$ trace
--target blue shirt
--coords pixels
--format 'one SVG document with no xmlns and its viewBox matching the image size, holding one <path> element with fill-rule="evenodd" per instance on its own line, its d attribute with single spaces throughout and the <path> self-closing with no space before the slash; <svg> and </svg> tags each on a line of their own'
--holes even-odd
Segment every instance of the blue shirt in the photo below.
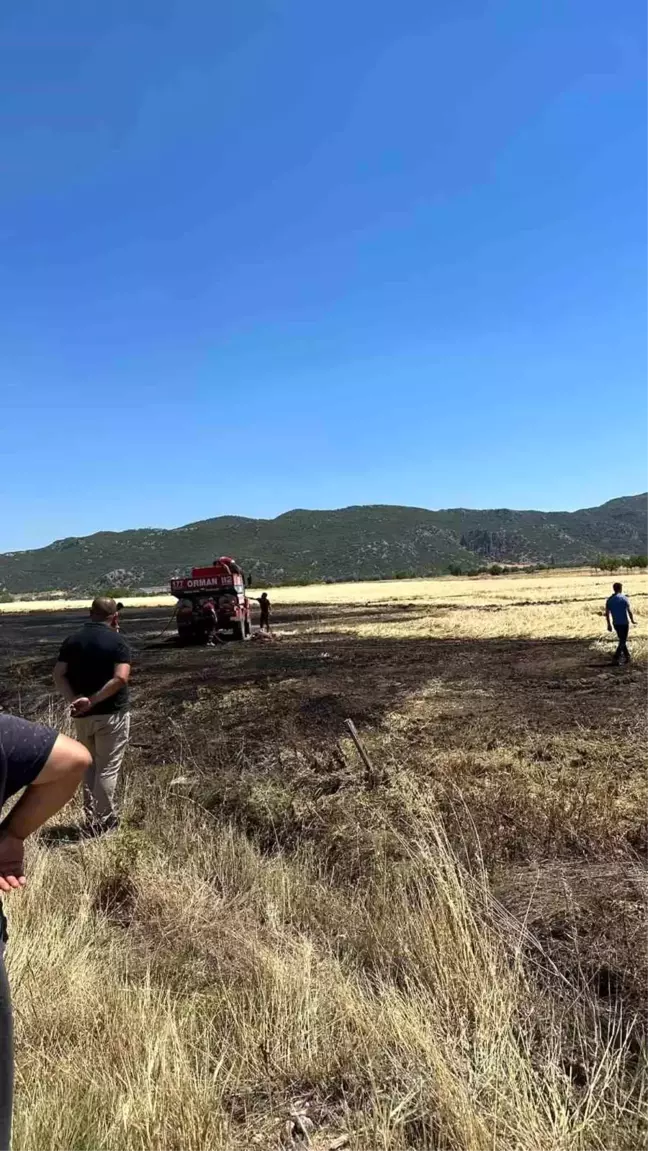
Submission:
<svg viewBox="0 0 648 1151">
<path fill-rule="evenodd" d="M 610 612 L 614 624 L 623 626 L 628 624 L 629 599 L 621 593 L 615 593 L 606 600 L 606 610 Z"/>
</svg>

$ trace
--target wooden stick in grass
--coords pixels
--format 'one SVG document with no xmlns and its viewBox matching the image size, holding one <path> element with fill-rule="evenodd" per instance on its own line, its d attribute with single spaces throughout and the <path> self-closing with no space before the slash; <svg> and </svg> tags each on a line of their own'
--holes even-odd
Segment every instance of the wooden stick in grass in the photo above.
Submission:
<svg viewBox="0 0 648 1151">
<path fill-rule="evenodd" d="M 368 788 L 372 788 L 376 786 L 379 781 L 379 777 L 365 748 L 361 740 L 354 723 L 349 717 L 344 722 L 347 729 L 362 760 L 365 767 L 365 783 Z"/>
</svg>

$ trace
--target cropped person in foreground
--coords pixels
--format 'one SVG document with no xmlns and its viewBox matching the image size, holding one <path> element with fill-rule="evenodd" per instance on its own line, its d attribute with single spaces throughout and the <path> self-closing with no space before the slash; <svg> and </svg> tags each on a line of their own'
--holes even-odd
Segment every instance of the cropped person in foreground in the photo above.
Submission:
<svg viewBox="0 0 648 1151">
<path fill-rule="evenodd" d="M 120 769 L 129 740 L 130 722 L 128 685 L 131 667 L 131 652 L 118 630 L 118 606 L 112 598 L 98 596 L 91 605 L 89 620 L 82 629 L 66 639 L 62 646 L 54 670 L 54 680 L 59 693 L 70 703 L 78 740 L 91 752 L 92 762 L 84 781 L 84 807 L 87 834 L 93 835 L 116 829 L 119 823 L 115 802 L 115 793 Z"/>
<path fill-rule="evenodd" d="M 622 594 L 623 590 L 621 582 L 613 583 L 613 595 L 608 598 L 606 602 L 605 613 L 608 631 L 612 632 L 612 624 L 617 634 L 619 641 L 613 660 L 618 665 L 624 657 L 626 662 L 630 662 L 631 656 L 627 646 L 627 640 L 629 632 L 629 620 L 634 626 L 635 620 L 627 596 Z"/>
<path fill-rule="evenodd" d="M 24 792 L 9 814 L 0 822 L 0 892 L 4 894 L 21 890 L 25 884 L 23 853 L 24 840 L 71 799 L 91 761 L 90 753 L 79 743 L 49 728 L 10 715 L 0 714 L 0 771 L 1 805 L 24 787 Z M 4 951 L 7 938 L 6 920 L 0 903 L 0 1151 L 6 1151 L 10 1146 L 14 1074 L 13 1031 L 10 991 L 4 964 Z"/>
</svg>

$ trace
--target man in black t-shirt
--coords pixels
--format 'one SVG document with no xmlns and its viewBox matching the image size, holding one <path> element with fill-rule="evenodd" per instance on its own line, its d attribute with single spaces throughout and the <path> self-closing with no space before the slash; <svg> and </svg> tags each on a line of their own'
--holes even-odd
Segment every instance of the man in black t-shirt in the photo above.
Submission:
<svg viewBox="0 0 648 1151">
<path fill-rule="evenodd" d="M 130 649 L 118 632 L 117 603 L 108 597 L 97 597 L 92 603 L 89 620 L 83 628 L 64 641 L 53 674 L 59 691 L 70 704 L 78 738 L 91 753 L 93 762 L 84 779 L 84 809 L 89 832 L 98 833 L 116 828 L 118 821 L 114 798 L 119 772 L 129 739 L 130 725 L 128 686 L 131 663 Z"/>
<path fill-rule="evenodd" d="M 0 714 L 0 807 L 9 798 L 24 787 L 23 795 L 0 824 L 0 890 L 2 894 L 21 889 L 25 884 L 23 856 L 24 840 L 67 803 L 76 790 L 91 761 L 89 752 L 78 742 L 61 735 L 52 729 L 5 714 Z M 6 923 L 0 903 L 0 1150 L 7 1151 L 10 1145 L 13 1085 L 13 1031 L 10 992 L 4 965 L 4 948 L 7 938 Z"/>
</svg>

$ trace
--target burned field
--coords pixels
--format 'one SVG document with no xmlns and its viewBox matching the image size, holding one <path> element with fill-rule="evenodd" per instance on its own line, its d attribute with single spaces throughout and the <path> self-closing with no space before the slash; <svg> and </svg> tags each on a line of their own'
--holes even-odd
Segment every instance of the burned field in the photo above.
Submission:
<svg viewBox="0 0 648 1151">
<path fill-rule="evenodd" d="M 321 995 L 336 963 L 341 981 L 356 980 L 365 995 L 434 1003 L 453 963 L 457 1024 L 447 1021 L 447 1060 L 452 1029 L 477 1011 L 466 985 L 476 974 L 461 951 L 467 941 L 428 922 L 450 914 L 437 905 L 450 864 L 478 902 L 461 931 L 494 933 L 506 953 L 499 982 L 505 999 L 512 963 L 528 964 L 511 1013 L 538 1105 L 526 1119 L 529 1146 L 551 1147 L 560 1095 L 568 1147 L 631 1146 L 637 1135 L 639 1064 L 645 1021 L 645 664 L 616 668 L 588 635 L 509 635 L 500 613 L 529 609 L 529 597 L 508 603 L 381 603 L 277 605 L 273 618 L 276 640 L 180 649 L 165 628 L 169 609 L 125 610 L 121 629 L 133 649 L 133 740 L 125 775 L 125 841 L 137 843 L 125 914 L 119 898 L 94 904 L 105 930 L 117 932 L 117 946 L 147 960 L 160 984 L 179 992 L 186 980 L 201 994 L 243 979 L 245 963 L 233 944 L 196 928 L 194 945 L 174 940 L 140 863 L 150 852 L 167 850 L 180 867 L 233 835 L 239 855 L 239 878 L 211 862 L 201 876 L 206 898 L 227 899 L 263 954 L 274 947 L 283 961 L 305 937 L 318 963 Z M 298 1019 L 320 1054 L 296 1055 L 287 1040 L 273 1053 L 273 1036 L 249 1039 L 262 1047 L 255 1070 L 230 1072 L 239 1085 L 219 1096 L 213 1126 L 202 1144 L 182 1126 L 167 1135 L 187 1146 L 242 1146 L 259 1131 L 270 1146 L 281 1136 L 276 1125 L 297 1096 L 306 1098 L 322 1138 L 348 1130 L 354 1145 L 463 1147 L 504 1127 L 516 1139 L 514 1087 L 505 1116 L 480 1088 L 466 1086 L 484 1053 L 463 1054 L 456 1071 L 467 1091 L 461 1106 L 412 1038 L 406 1042 L 393 1020 L 383 1018 L 382 1054 L 364 1048 L 359 1062 L 345 1051 L 354 1019 L 353 1043 L 370 1045 L 352 1001 L 338 1003 L 342 1032 L 327 1053 L 313 1004 Z M 60 641 L 80 620 L 68 613 L 2 616 L 2 706 L 36 719 L 51 711 L 51 669 Z M 296 889 L 281 910 L 281 938 L 274 938 L 241 859 L 251 851 L 267 884 L 279 865 Z M 599 1080 L 604 1054 L 613 1095 L 584 1129 L 582 1107 Z M 147 1146 L 125 1130 L 92 1134 L 97 1146 Z M 382 1103 L 407 1097 L 412 1104 L 387 1121 Z M 355 722 L 371 771 L 348 736 L 345 719 Z M 390 924 L 389 901 L 417 928 Z M 43 847 L 44 862 L 78 857 Z M 553 1099 L 547 1111 L 549 1049 Z M 112 861 L 121 833 L 104 850 Z M 211 966 L 220 947 L 219 974 Z"/>
</svg>

